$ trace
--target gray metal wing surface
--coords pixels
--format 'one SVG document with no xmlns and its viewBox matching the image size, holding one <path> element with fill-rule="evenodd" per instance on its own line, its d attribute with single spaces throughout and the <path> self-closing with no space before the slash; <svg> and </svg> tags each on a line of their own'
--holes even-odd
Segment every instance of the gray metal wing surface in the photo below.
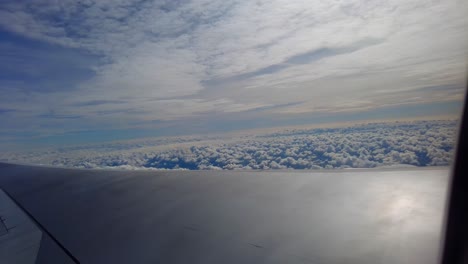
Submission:
<svg viewBox="0 0 468 264">
<path fill-rule="evenodd" d="M 295 263 L 392 263 L 432 264 L 438 261 L 440 237 L 449 170 L 445 168 L 423 169 L 353 170 L 329 171 L 129 171 L 63 169 L 4 164 L 0 164 L 0 187 L 31 220 L 27 224 L 33 223 L 42 233 L 37 251 L 17 251 L 17 257 L 27 253 L 35 255 L 31 263 Z M 4 257 L 16 257 L 8 247 L 15 234 L 0 230 L 0 250 Z M 6 230 L 13 220 L 0 207 L 0 214 Z"/>
</svg>

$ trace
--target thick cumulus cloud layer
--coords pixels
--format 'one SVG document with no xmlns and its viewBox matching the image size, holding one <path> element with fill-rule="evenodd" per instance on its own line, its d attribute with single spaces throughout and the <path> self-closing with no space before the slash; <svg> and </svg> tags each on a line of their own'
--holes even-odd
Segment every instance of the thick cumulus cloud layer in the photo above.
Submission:
<svg viewBox="0 0 468 264">
<path fill-rule="evenodd" d="M 191 170 L 206 169 L 320 169 L 343 168 L 371 168 L 383 166 L 446 166 L 450 164 L 453 156 L 456 121 L 414 121 L 416 122 L 380 123 L 337 128 L 300 129 L 279 130 L 273 133 L 250 135 L 234 138 L 215 136 L 186 137 L 162 139 L 153 139 L 69 148 L 26 154 L 12 154 L 4 155 L 5 161 L 12 161 L 70 167 L 85 168 L 155 169 L 187 169 Z"/>
<path fill-rule="evenodd" d="M 260 118 L 266 116 L 361 111 L 390 105 L 460 100 L 464 83 L 467 20 L 464 15 L 464 1 L 450 0 L 332 1 L 240 1 L 236 0 L 158 1 L 62 1 L 41 0 L 37 1 L 3 1 L 0 10 L 0 29 L 31 42 L 25 43 L 12 36 L 0 45 L 2 60 L 9 59 L 8 67 L 16 69 L 15 74 L 1 76 L 0 89 L 5 96 L 0 96 L 0 121 L 10 124 L 1 131 L 11 136 L 26 130 L 49 134 L 87 129 L 126 128 L 157 121 L 186 120 L 262 109 Z M 66 75 L 60 71 L 64 68 L 74 74 Z"/>
</svg>

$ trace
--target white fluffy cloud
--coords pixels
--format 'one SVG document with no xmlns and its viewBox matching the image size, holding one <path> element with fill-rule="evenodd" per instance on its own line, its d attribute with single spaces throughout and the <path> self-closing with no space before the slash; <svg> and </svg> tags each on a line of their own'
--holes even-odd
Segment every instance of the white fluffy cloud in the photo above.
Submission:
<svg viewBox="0 0 468 264">
<path fill-rule="evenodd" d="M 47 151 L 24 153 L 9 153 L 2 156 L 5 161 L 85 168 L 153 169 L 222 169 L 226 170 L 241 169 L 315 169 L 348 168 L 370 168 L 384 166 L 446 166 L 451 164 L 455 143 L 456 121 L 416 121 L 399 123 L 377 123 L 347 127 L 312 129 L 297 129 L 279 130 L 267 133 L 257 133 L 235 138 L 216 136 L 178 137 L 120 142 L 59 149 L 51 149 Z"/>
</svg>

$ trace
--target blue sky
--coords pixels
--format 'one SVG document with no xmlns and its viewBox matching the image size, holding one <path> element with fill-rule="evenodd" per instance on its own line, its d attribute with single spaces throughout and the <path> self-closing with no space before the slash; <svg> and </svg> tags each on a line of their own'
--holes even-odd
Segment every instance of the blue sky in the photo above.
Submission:
<svg viewBox="0 0 468 264">
<path fill-rule="evenodd" d="M 223 0 L 200 1 L 58 1 L 40 0 L 36 1 L 1 1 L 0 17 L 0 144 L 11 148 L 34 145 L 68 144 L 162 135 L 200 133 L 260 127 L 367 119 L 431 116 L 457 114 L 463 95 L 466 77 L 467 21 L 463 1 L 450 0 L 430 1 L 421 0 L 381 1 L 230 1 Z"/>
</svg>

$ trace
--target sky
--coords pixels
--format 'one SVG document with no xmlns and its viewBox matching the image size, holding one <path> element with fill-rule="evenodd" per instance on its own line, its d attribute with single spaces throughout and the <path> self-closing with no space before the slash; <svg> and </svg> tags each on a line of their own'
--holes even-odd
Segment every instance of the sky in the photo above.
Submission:
<svg viewBox="0 0 468 264">
<path fill-rule="evenodd" d="M 185 0 L 152 1 L 108 0 L 70 1 L 37 0 L 33 1 L 2 1 L 0 8 L 0 142 L 4 149 L 44 145 L 81 143 L 163 135 L 201 133 L 263 127 L 369 119 L 447 115 L 457 115 L 461 105 L 465 86 L 468 43 L 466 5 L 464 0 L 307 1 Z"/>
</svg>

